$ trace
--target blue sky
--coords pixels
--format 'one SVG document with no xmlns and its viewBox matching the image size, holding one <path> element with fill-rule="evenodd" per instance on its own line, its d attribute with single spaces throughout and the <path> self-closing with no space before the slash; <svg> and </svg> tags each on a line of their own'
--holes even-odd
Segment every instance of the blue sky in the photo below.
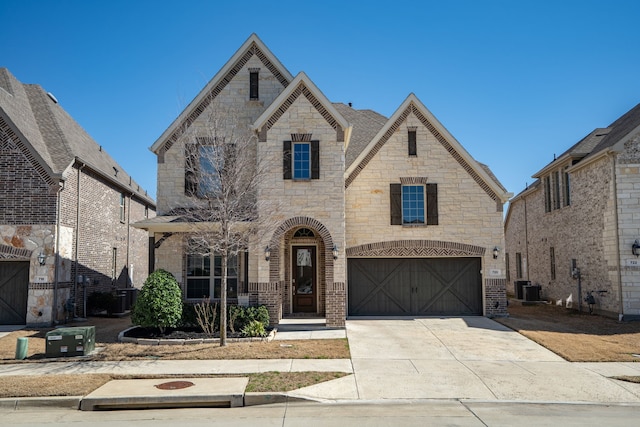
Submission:
<svg viewBox="0 0 640 427">
<path fill-rule="evenodd" d="M 255 32 L 293 75 L 303 70 L 332 102 L 352 102 L 355 109 L 372 109 L 389 117 L 412 91 L 478 161 L 488 164 L 509 192 L 520 193 L 533 174 L 596 127 L 604 127 L 640 102 L 640 2 L 633 0 L 475 0 L 379 2 L 365 1 L 206 1 L 202 0 L 160 1 L 0 0 L 1 66 L 8 68 L 22 83 L 37 83 L 55 95 L 62 107 L 154 197 L 156 188 L 156 159 L 148 148 L 251 34 Z"/>
</svg>

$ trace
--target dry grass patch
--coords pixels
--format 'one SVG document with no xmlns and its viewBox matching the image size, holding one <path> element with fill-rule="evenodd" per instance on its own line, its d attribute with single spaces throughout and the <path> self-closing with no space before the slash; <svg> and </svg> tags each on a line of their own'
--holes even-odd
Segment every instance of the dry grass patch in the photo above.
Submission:
<svg viewBox="0 0 640 427">
<path fill-rule="evenodd" d="M 0 398 L 63 396 L 85 396 L 109 381 L 117 379 L 133 379 L 156 378 L 161 379 L 176 378 L 185 376 L 142 376 L 99 374 L 84 374 L 80 375 L 55 375 L 33 376 L 0 376 Z M 188 375 L 192 377 L 216 378 L 225 377 L 249 377 L 246 392 L 285 392 L 339 378 L 349 374 L 338 372 L 295 372 L 289 373 L 271 372 L 242 375 Z"/>
<path fill-rule="evenodd" d="M 547 348 L 567 360 L 573 362 L 640 362 L 640 358 L 633 356 L 640 353 L 640 322 L 618 322 L 617 320 L 597 315 L 591 315 L 553 305 L 544 304 L 528 306 L 524 306 L 517 302 L 513 302 L 509 307 L 510 317 L 496 320 Z"/>
<path fill-rule="evenodd" d="M 96 352 L 81 359 L 75 358 L 69 360 L 77 360 L 119 361 L 158 359 L 169 360 L 271 359 L 346 359 L 351 358 L 347 339 L 277 341 L 229 342 L 227 346 L 221 347 L 217 344 L 207 344 L 151 346 L 117 342 L 118 333 L 132 325 L 128 316 L 123 318 L 91 318 L 86 322 L 79 324 L 70 324 L 64 326 L 92 325 L 96 327 Z M 46 333 L 49 329 L 18 330 L 0 339 L 0 363 L 16 363 L 15 356 L 17 337 L 28 337 L 27 362 L 44 362 L 52 360 L 45 357 Z"/>
</svg>

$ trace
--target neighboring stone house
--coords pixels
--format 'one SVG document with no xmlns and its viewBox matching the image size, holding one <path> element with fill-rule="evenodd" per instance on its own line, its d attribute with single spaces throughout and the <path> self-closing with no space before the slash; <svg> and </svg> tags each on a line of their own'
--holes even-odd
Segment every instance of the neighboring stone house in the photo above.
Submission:
<svg viewBox="0 0 640 427">
<path fill-rule="evenodd" d="M 509 281 L 527 280 L 542 287 L 542 298 L 587 310 L 585 299 L 588 291 L 593 291 L 596 310 L 611 316 L 627 319 L 640 317 L 640 248 L 633 249 L 640 237 L 640 103 L 607 127 L 596 129 L 534 175 L 535 182 L 511 200 L 505 221 L 505 232 Z"/>
<path fill-rule="evenodd" d="M 148 240 L 145 232 L 131 227 L 131 223 L 155 216 L 155 202 L 61 107 L 53 96 L 38 85 L 22 84 L 5 68 L 0 68 L 0 324 L 48 325 L 72 317 L 85 315 L 86 294 L 96 291 L 110 292 L 116 289 L 141 286 L 148 272 Z"/>
<path fill-rule="evenodd" d="M 357 110 L 345 104 L 331 103 L 303 71 L 294 78 L 255 34 L 251 36 L 150 148 L 158 157 L 158 217 L 136 224 L 148 231 L 155 244 L 155 266 L 171 271 L 183 287 L 187 300 L 197 301 L 190 289 L 208 279 L 210 284 L 209 296 L 216 297 L 215 283 L 220 279 L 213 270 L 204 278 L 192 267 L 194 260 L 188 249 L 187 227 L 176 212 L 176 207 L 192 205 L 185 184 L 185 151 L 176 143 L 188 128 L 202 126 L 202 117 L 213 101 L 242 111 L 244 124 L 255 132 L 258 158 L 279 157 L 279 162 L 272 167 L 257 192 L 262 199 L 282 202 L 277 212 L 259 212 L 278 219 L 278 223 L 240 256 L 228 291 L 231 299 L 245 295 L 254 303 L 267 304 L 274 324 L 283 317 L 306 315 L 325 317 L 327 325 L 342 327 L 348 315 L 504 315 L 506 310 L 503 222 L 503 205 L 510 196 L 485 165 L 478 164 L 415 96 L 411 94 L 389 119 L 370 110 Z"/>
</svg>

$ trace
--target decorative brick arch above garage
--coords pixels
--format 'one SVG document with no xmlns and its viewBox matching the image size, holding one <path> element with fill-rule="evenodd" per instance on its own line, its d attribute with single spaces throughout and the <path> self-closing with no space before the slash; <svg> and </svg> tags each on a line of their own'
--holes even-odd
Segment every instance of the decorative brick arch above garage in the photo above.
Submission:
<svg viewBox="0 0 640 427">
<path fill-rule="evenodd" d="M 395 241 L 380 242 L 361 245 L 355 247 L 347 248 L 346 253 L 348 257 L 455 257 L 474 256 L 481 257 L 485 255 L 486 248 L 478 246 L 452 242 L 425 240 L 399 240 Z"/>
</svg>

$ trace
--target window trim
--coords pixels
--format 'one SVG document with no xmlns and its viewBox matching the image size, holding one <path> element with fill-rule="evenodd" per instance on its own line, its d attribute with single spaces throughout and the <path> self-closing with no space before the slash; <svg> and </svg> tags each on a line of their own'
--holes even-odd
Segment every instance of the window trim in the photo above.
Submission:
<svg viewBox="0 0 640 427">
<path fill-rule="evenodd" d="M 202 300 L 203 298 L 207 298 L 211 300 L 220 300 L 220 295 L 216 296 L 216 291 L 220 292 L 222 276 L 216 274 L 216 262 L 223 257 L 218 254 L 210 254 L 204 255 L 186 252 L 185 257 L 185 300 L 192 301 Z M 237 298 L 240 282 L 240 256 L 232 256 L 228 261 L 227 286 L 227 298 Z M 196 276 L 194 275 L 189 275 L 189 267 L 191 257 L 197 257 L 201 258 L 205 266 L 208 259 L 209 270 L 209 274 Z M 190 291 L 189 284 L 189 280 L 203 280 L 208 279 L 208 295 L 197 297 L 189 296 Z M 231 284 L 228 279 L 235 279 L 235 292 L 232 291 L 232 286 L 230 291 Z M 235 268 L 229 268 L 229 264 L 235 257 Z M 233 271 L 235 274 L 228 274 Z"/>
<path fill-rule="evenodd" d="M 416 157 L 417 155 L 417 129 L 414 127 L 410 127 L 408 130 L 408 155 L 411 157 Z"/>
<path fill-rule="evenodd" d="M 249 69 L 249 101 L 255 101 L 259 100 L 259 68 L 255 69 L 251 68 L 253 69 Z"/>
<path fill-rule="evenodd" d="M 292 142 L 292 179 L 298 181 L 305 181 L 310 180 L 312 175 L 311 170 L 312 169 L 311 165 L 312 161 L 311 146 L 310 142 Z M 298 153 L 296 152 L 296 148 L 302 148 L 303 146 L 307 151 Z M 299 160 L 296 156 L 306 154 L 306 159 Z M 307 168 L 303 168 L 301 164 L 299 168 L 297 163 L 303 163 L 307 164 Z M 303 176 L 296 176 L 299 171 Z"/>
<path fill-rule="evenodd" d="M 426 191 L 426 184 L 401 184 L 401 198 L 402 220 L 402 226 L 423 226 L 427 224 L 426 217 L 427 208 Z M 419 189 L 421 190 L 421 201 L 422 207 L 418 206 L 420 204 L 420 200 L 417 201 L 416 206 L 407 207 L 406 204 L 412 202 L 412 200 L 405 200 L 405 194 L 408 198 L 411 196 L 410 189 Z M 417 211 L 416 216 L 415 214 L 417 222 L 409 222 L 405 219 L 413 217 L 413 215 L 409 215 L 409 211 Z M 420 211 L 422 212 L 422 217 L 418 216 Z"/>
</svg>

